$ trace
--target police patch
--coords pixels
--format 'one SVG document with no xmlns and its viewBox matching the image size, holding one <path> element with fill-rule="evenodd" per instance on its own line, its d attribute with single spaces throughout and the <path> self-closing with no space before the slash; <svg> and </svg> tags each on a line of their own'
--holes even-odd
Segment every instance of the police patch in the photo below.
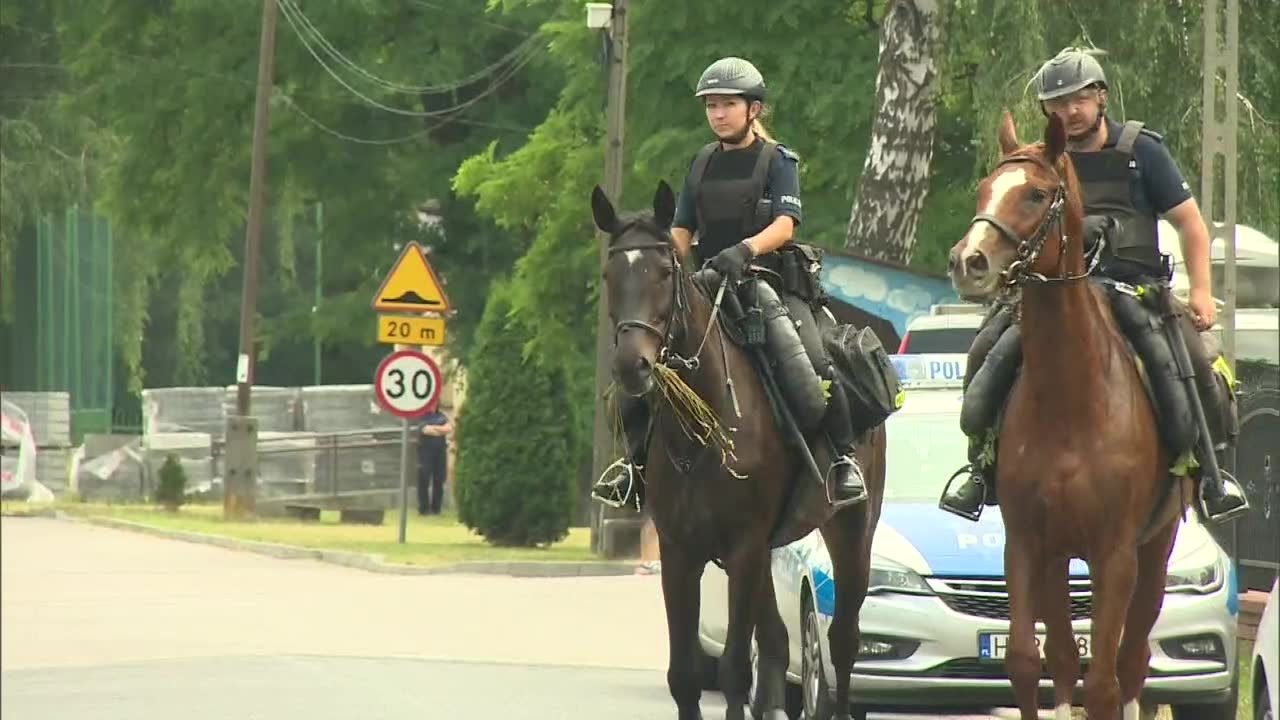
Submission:
<svg viewBox="0 0 1280 720">
<path fill-rule="evenodd" d="M 802 203 L 799 197 L 790 195 L 781 195 L 779 198 L 780 203 L 792 205 L 797 208 L 802 208 Z"/>
</svg>

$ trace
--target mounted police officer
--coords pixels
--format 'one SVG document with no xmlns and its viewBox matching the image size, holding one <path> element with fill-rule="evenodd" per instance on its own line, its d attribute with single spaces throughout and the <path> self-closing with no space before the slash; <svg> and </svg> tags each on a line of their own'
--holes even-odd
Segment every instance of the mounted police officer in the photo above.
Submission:
<svg viewBox="0 0 1280 720">
<path fill-rule="evenodd" d="M 769 307 L 776 309 L 767 328 L 769 350 L 784 394 L 817 395 L 818 419 L 836 451 L 827 475 L 833 501 L 839 505 L 867 498 L 862 473 L 854 454 L 855 433 L 846 396 L 839 382 L 829 382 L 830 400 L 823 400 L 821 380 L 832 380 L 832 369 L 824 354 L 815 309 L 827 313 L 818 300 L 822 293 L 816 277 L 817 258 L 810 250 L 791 241 L 802 218 L 797 155 L 771 138 L 761 123 L 767 84 L 755 65 L 738 57 L 725 57 L 709 65 L 698 80 L 694 96 L 702 100 L 708 124 L 717 138 L 695 155 L 679 197 L 671 235 L 681 256 L 697 266 L 707 265 L 735 284 L 751 271 L 770 276 L 776 283 L 749 280 L 758 298 L 765 298 L 765 319 L 770 320 Z M 626 500 L 646 457 L 649 407 L 645 399 L 622 398 L 620 408 L 629 454 L 609 467 L 597 482 L 592 496 L 615 506 Z"/>
<path fill-rule="evenodd" d="M 1211 329 L 1217 311 L 1210 291 L 1209 234 L 1196 202 L 1161 137 L 1136 121 L 1120 123 L 1107 117 L 1108 84 L 1102 67 L 1091 52 L 1068 47 L 1042 65 L 1032 80 L 1043 114 L 1057 113 L 1066 124 L 1069 151 L 1084 197 L 1086 246 L 1094 250 L 1103 242 L 1095 279 L 1107 288 L 1118 323 L 1143 361 L 1154 387 L 1158 420 L 1168 428 L 1172 395 L 1179 393 L 1182 381 L 1171 361 L 1170 334 L 1158 332 L 1138 299 L 1142 286 L 1166 287 L 1172 271 L 1158 245 L 1158 218 L 1163 217 L 1177 229 L 1190 282 L 1188 309 L 1197 332 Z M 940 508 L 975 521 L 984 504 L 995 504 L 991 482 L 995 478 L 992 454 L 983 452 L 983 438 L 970 437 L 970 464 L 954 475 L 943 492 Z M 997 342 L 1013 323 L 1011 307 L 990 314 L 971 349 L 969 380 L 977 380 L 973 370 L 985 362 L 1007 364 L 1000 387 L 974 387 L 975 392 L 1001 396 L 975 399 L 1002 404 L 1021 354 L 1015 342 Z M 1218 425 L 1216 436 L 1231 434 L 1230 398 L 1223 399 L 1214 382 L 1204 342 L 1195 333 L 1181 333 L 1195 374 L 1206 422 L 1196 422 L 1196 428 Z M 1227 474 L 1210 477 L 1204 457 L 1199 457 L 1201 505 L 1209 519 L 1222 522 L 1247 510 L 1248 502 L 1236 481 Z M 1215 451 L 1226 447 L 1227 437 L 1212 437 Z M 1188 415 L 1196 403 L 1185 402 L 1179 409 Z"/>
</svg>

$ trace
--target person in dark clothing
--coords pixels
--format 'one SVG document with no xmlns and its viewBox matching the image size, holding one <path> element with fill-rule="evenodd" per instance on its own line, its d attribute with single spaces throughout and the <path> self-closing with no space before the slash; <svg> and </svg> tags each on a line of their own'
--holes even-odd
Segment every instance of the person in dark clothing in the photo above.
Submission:
<svg viewBox="0 0 1280 720">
<path fill-rule="evenodd" d="M 440 514 L 442 506 L 444 485 L 447 474 L 447 438 L 454 428 L 446 415 L 435 406 L 415 422 L 414 428 L 418 435 L 417 452 L 418 467 L 417 480 L 417 497 L 418 511 L 419 515 Z"/>
<path fill-rule="evenodd" d="M 1068 132 L 1068 150 L 1079 181 L 1086 215 L 1084 243 L 1091 249 L 1104 239 L 1094 276 L 1135 286 L 1168 284 L 1170 273 L 1159 245 L 1158 219 L 1166 218 L 1177 231 L 1190 283 L 1187 308 L 1196 330 L 1205 333 L 1215 324 L 1216 310 L 1210 287 L 1210 242 L 1207 227 L 1189 187 L 1159 135 L 1133 119 L 1123 123 L 1107 116 L 1108 84 L 1103 68 L 1090 51 L 1068 47 L 1043 64 L 1032 81 L 1044 115 L 1059 114 Z M 939 507 L 966 519 L 977 520 L 984 504 L 994 505 L 994 459 L 983 455 L 983 436 L 970 437 L 970 464 L 960 469 L 946 484 Z M 1215 475 L 1199 457 L 1200 505 L 1208 518 L 1218 523 L 1238 516 L 1248 509 L 1248 500 L 1237 480 L 1225 472 Z M 1207 348 L 1200 336 L 1184 334 L 1183 340 L 1195 368 L 1202 404 L 1217 418 L 1229 402 L 1216 398 Z M 998 337 L 1009 331 L 1011 311 L 1004 309 L 989 314 L 984 323 L 996 329 L 985 336 Z M 970 352 L 970 367 L 980 367 L 993 347 L 977 341 Z M 1223 437 L 1211 437 L 1214 452 L 1222 452 L 1233 440 L 1230 429 L 1222 429 Z M 1145 344 L 1121 323 L 1121 328 L 1140 356 L 1156 343 Z M 1150 355 L 1141 358 L 1149 373 L 1161 372 L 1160 358 Z M 1127 302 L 1125 293 L 1111 293 L 1112 303 Z M 1149 333 L 1154 326 L 1147 321 L 1139 328 Z"/>
<path fill-rule="evenodd" d="M 760 121 L 767 92 L 763 75 L 751 62 L 739 57 L 725 57 L 707 66 L 698 81 L 694 95 L 704 107 L 707 122 L 715 137 L 694 156 L 677 203 L 671 236 L 681 259 L 694 267 L 708 266 L 737 286 L 751 268 L 762 267 L 780 279 L 777 290 L 766 288 L 764 279 L 750 286 L 758 293 L 777 292 L 789 321 L 770 326 L 769 333 L 786 331 L 787 338 L 774 338 L 769 347 L 803 346 L 803 352 L 774 358 L 784 394 L 790 394 L 789 377 L 802 394 L 820 392 L 825 380 L 830 398 L 820 422 L 835 452 L 826 474 L 832 502 L 841 504 L 865 501 L 867 494 L 861 470 L 854 453 L 856 439 L 848 400 L 840 383 L 830 382 L 835 371 L 821 344 L 819 313 L 835 325 L 819 291 L 815 291 L 820 260 L 793 240 L 802 217 L 797 154 L 771 138 Z M 650 408 L 646 398 L 624 398 L 619 402 L 628 453 L 608 467 L 593 488 L 593 498 L 617 508 L 636 496 L 648 447 Z"/>
</svg>

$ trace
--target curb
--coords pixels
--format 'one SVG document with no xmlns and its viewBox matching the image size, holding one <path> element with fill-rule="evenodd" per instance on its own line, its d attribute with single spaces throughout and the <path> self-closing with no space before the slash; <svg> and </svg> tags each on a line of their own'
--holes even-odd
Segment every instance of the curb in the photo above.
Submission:
<svg viewBox="0 0 1280 720">
<path fill-rule="evenodd" d="M 474 561 L 432 566 L 418 566 L 383 562 L 381 555 L 312 548 L 256 541 L 241 540 L 203 533 L 162 529 L 140 523 L 112 518 L 75 516 L 58 511 L 58 519 L 141 533 L 169 539 L 215 546 L 227 549 L 254 553 L 281 559 L 307 559 L 376 573 L 403 575 L 478 574 L 536 578 L 621 576 L 637 574 L 638 563 L 609 561 L 592 562 L 520 561 L 503 562 Z"/>
</svg>

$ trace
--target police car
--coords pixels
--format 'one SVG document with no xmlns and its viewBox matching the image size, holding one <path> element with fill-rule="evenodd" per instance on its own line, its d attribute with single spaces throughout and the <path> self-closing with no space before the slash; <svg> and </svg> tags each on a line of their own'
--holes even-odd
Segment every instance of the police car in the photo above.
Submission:
<svg viewBox="0 0 1280 720">
<path fill-rule="evenodd" d="M 872 707 L 972 708 L 1013 705 L 1014 701 L 1003 663 L 1008 646 L 1008 603 L 1003 574 L 1004 530 L 998 507 L 988 507 L 976 524 L 937 509 L 938 495 L 946 478 L 966 462 L 966 443 L 958 422 L 966 357 L 961 354 L 891 356 L 908 392 L 904 407 L 887 421 L 887 478 L 881 518 L 874 538 L 870 590 L 860 615 L 861 645 L 850 685 L 855 714 Z M 1233 563 L 1203 525 L 1189 514 L 1178 534 L 1169 565 L 1166 600 L 1150 639 L 1151 657 L 1145 699 L 1174 706 L 1174 718 L 1235 718 L 1237 594 Z M 834 714 L 832 693 L 835 683 L 827 635 L 834 607 L 835 589 L 830 558 L 818 531 L 773 552 L 771 567 L 779 608 L 787 626 L 790 643 L 788 709 L 793 717 L 826 720 Z M 721 654 L 727 625 L 727 584 L 723 571 L 708 565 L 702 581 L 703 602 L 699 630 L 702 647 L 711 657 Z M 1086 565 L 1077 559 L 1070 565 L 1073 623 L 1084 658 L 1090 657 L 1090 585 Z M 1051 683 L 1046 676 L 1041 685 L 1046 703 L 1051 701 Z"/>
</svg>

